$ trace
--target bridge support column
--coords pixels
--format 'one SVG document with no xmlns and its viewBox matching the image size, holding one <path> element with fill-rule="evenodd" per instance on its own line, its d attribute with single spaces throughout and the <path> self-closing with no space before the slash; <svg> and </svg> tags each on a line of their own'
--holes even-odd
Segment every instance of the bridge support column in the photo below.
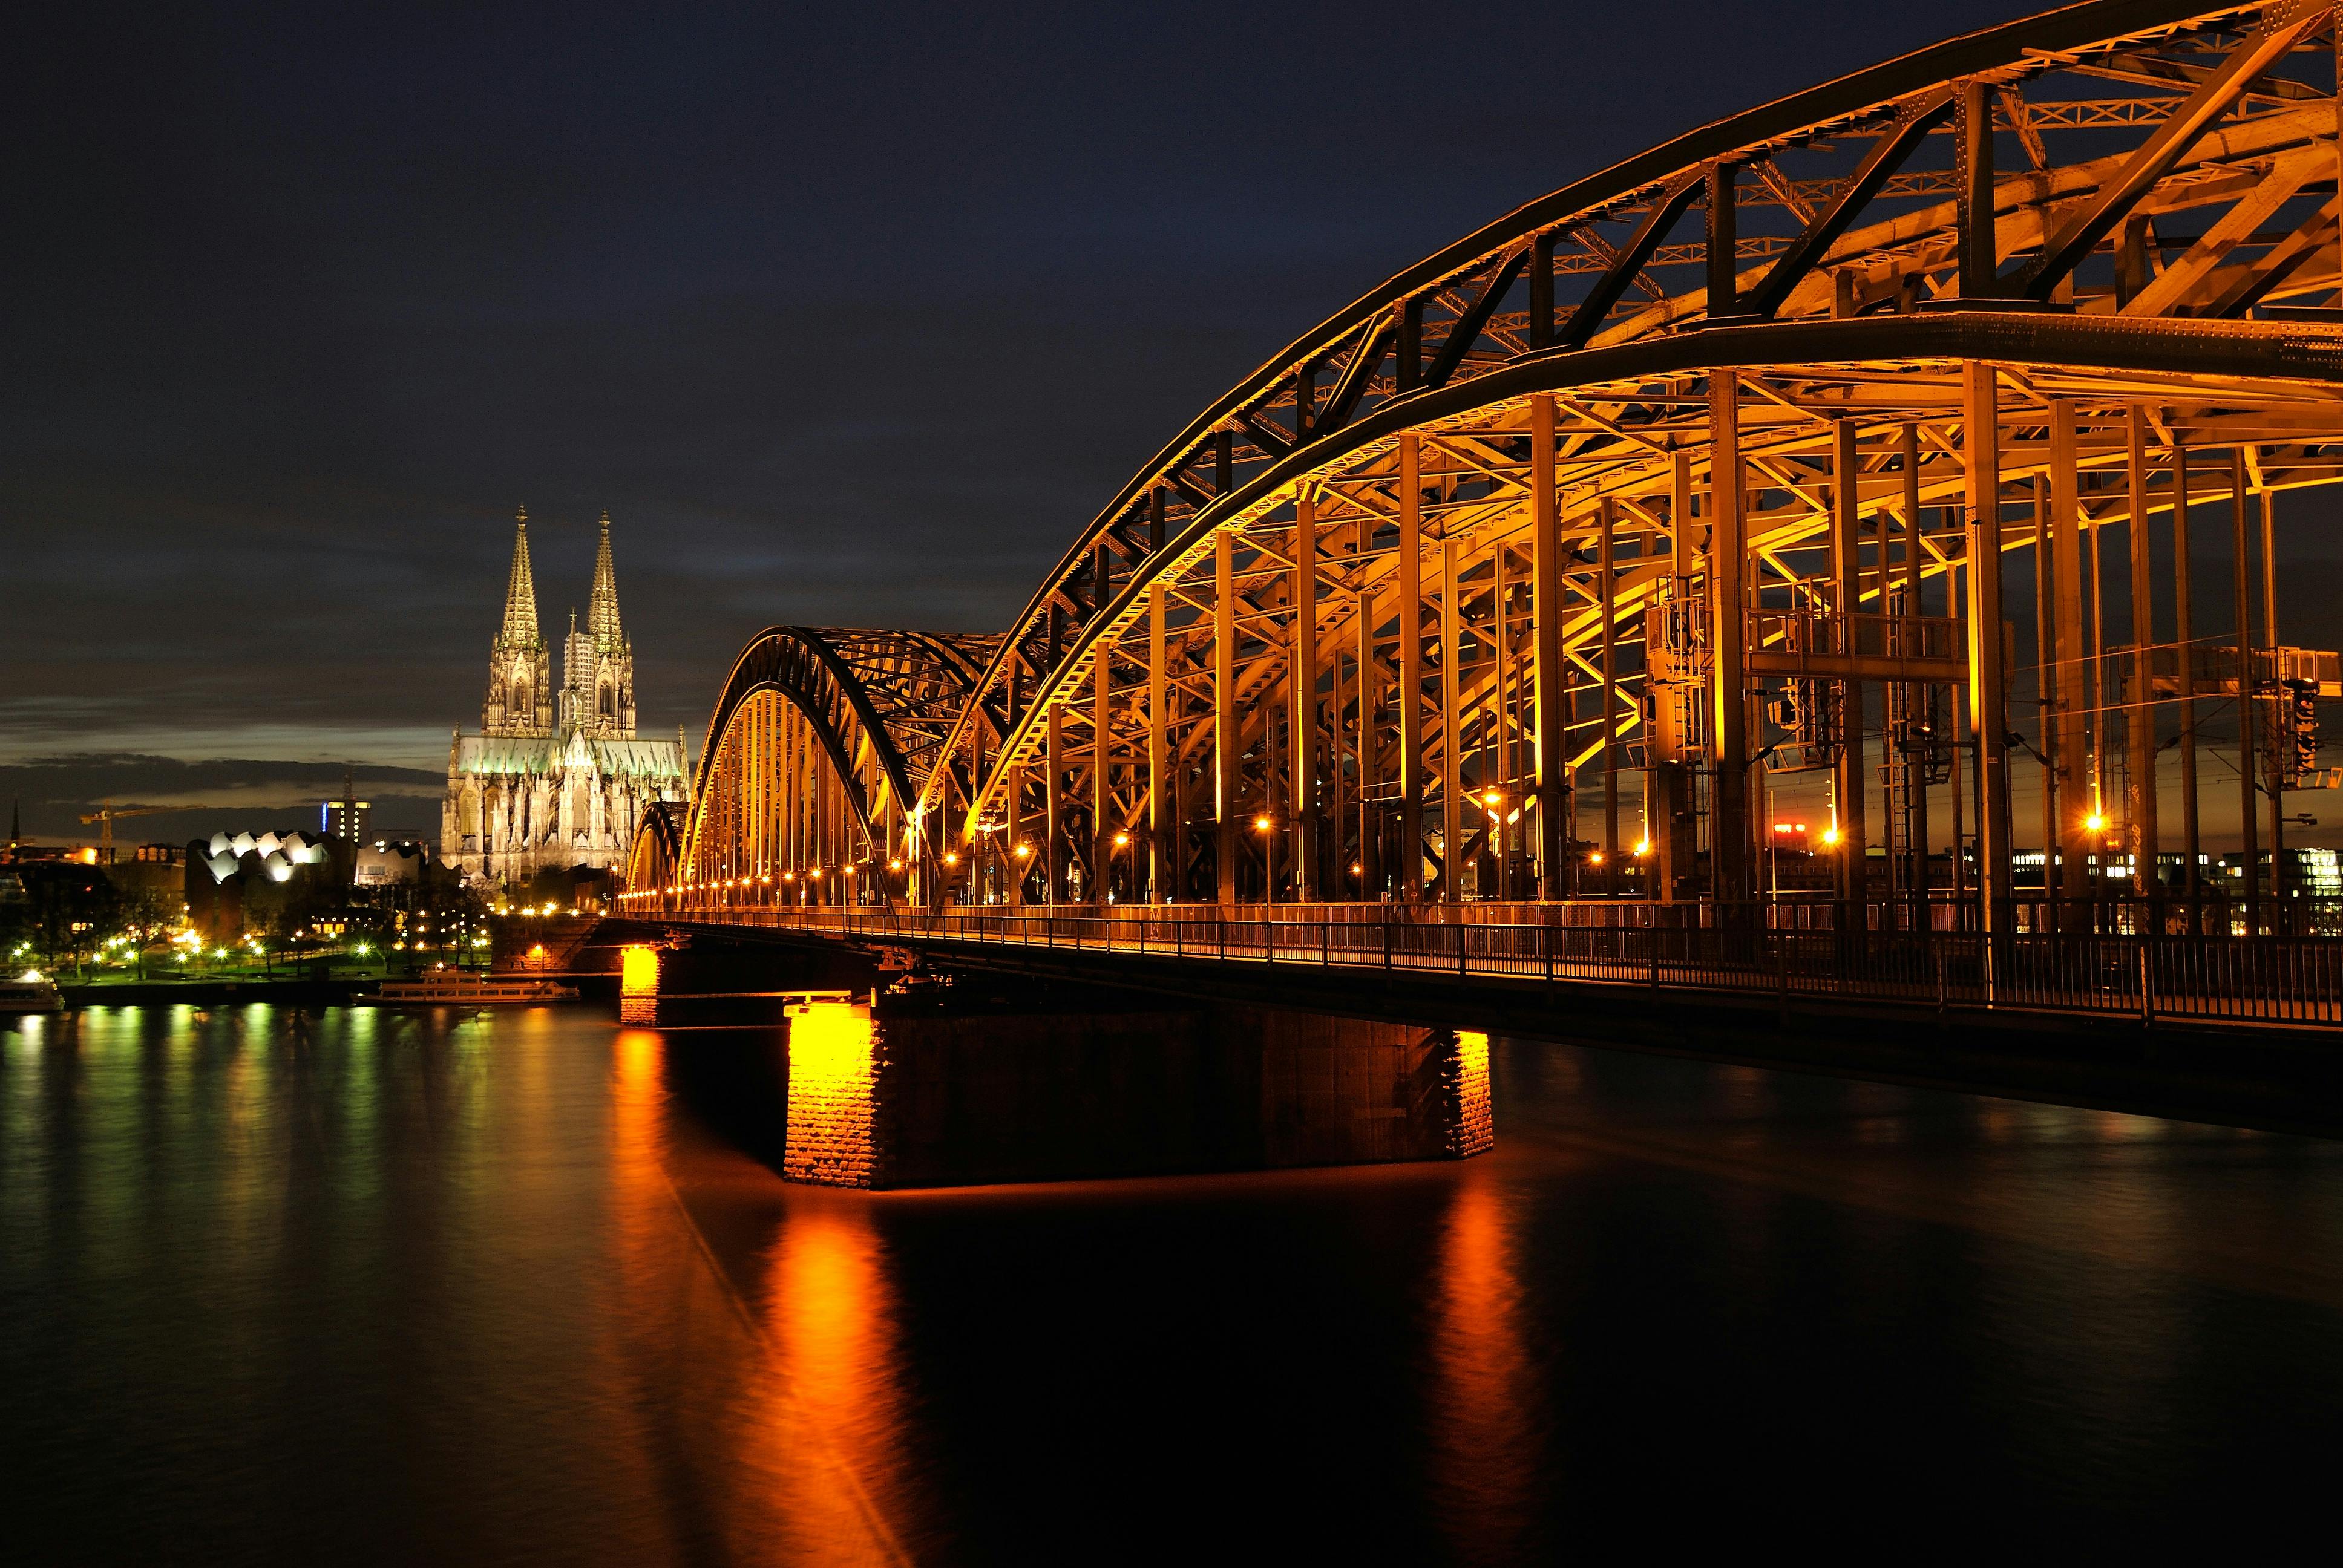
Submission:
<svg viewBox="0 0 2343 1568">
<path fill-rule="evenodd" d="M 1454 903 L 1462 899 L 1462 847 L 1465 833 L 1466 813 L 1462 774 L 1461 653 L 1462 638 L 1458 550 L 1455 541 L 1443 537 L 1441 546 L 1442 576 L 1439 619 L 1442 723 L 1443 865 L 1440 880 L 1442 901 Z"/>
<path fill-rule="evenodd" d="M 1176 793 L 1169 745 L 1169 690 L 1165 622 L 1170 589 L 1161 582 L 1150 590 L 1147 617 L 1149 641 L 1147 759 L 1147 794 L 1149 837 L 1149 898 L 1151 902 L 1163 903 L 1176 896 L 1174 836 L 1177 830 Z"/>
<path fill-rule="evenodd" d="M 1004 790 L 1002 872 L 1008 883 L 1003 894 L 1009 906 L 1022 906 L 1026 901 L 1026 872 L 1031 862 L 1031 848 L 1026 837 L 1024 815 L 1024 769 L 1021 763 L 1007 769 Z"/>
<path fill-rule="evenodd" d="M 1296 901 L 1309 901 L 1322 896 L 1318 834 L 1321 803 L 1318 781 L 1319 731 L 1318 710 L 1319 658 L 1317 631 L 1317 526 L 1314 496 L 1306 490 L 1297 496 L 1293 553 L 1292 630 L 1288 650 L 1288 689 L 1290 698 L 1287 771 L 1294 892 Z"/>
<path fill-rule="evenodd" d="M 1621 790 L 1617 745 L 1618 709 L 1615 609 L 1617 507 L 1614 498 L 1606 497 L 1599 503 L 1596 569 L 1597 584 L 1596 600 L 1600 622 L 1600 717 L 1597 733 L 1604 789 L 1603 891 L 1614 897 L 1619 890 L 1620 861 L 1619 813 Z"/>
<path fill-rule="evenodd" d="M 2157 749 L 2152 694 L 2153 598 L 2150 573 L 2148 470 L 2147 452 L 2147 419 L 2146 408 L 2135 403 L 2127 410 L 2128 568 L 2132 655 L 2127 719 L 2127 839 L 2134 860 L 2134 891 L 2142 898 L 2157 898 L 2162 890 L 2157 875 L 2159 839 L 2157 809 Z"/>
<path fill-rule="evenodd" d="M 2172 539 L 2174 564 L 2174 601 L 2178 694 L 2177 718 L 2179 738 L 2184 872 L 2183 888 L 2189 907 L 2186 930 L 2193 935 L 2202 930 L 2201 836 L 2196 743 L 2193 646 L 2189 562 L 2189 479 L 2187 449 L 2176 442 L 2171 452 L 2174 489 Z"/>
<path fill-rule="evenodd" d="M 1567 692 L 1563 635 L 1565 607 L 1555 487 L 1555 403 L 1551 396 L 1540 395 L 1531 399 L 1532 706 L 1536 789 L 1535 815 L 1538 898 L 1555 901 L 1567 896 Z"/>
<path fill-rule="evenodd" d="M 1062 732 L 1062 704 L 1051 706 L 1046 725 L 1043 815 L 1044 845 L 1041 857 L 1045 881 L 1043 901 L 1051 905 L 1065 901 L 1067 882 L 1063 806 L 1065 760 Z"/>
<path fill-rule="evenodd" d="M 1368 797 L 1369 787 L 1381 783 L 1381 750 L 1377 734 L 1383 674 L 1377 659 L 1373 593 L 1364 586 L 1364 573 L 1354 574 L 1361 586 L 1355 592 L 1357 745 L 1353 794 L 1357 809 L 1359 896 L 1366 901 L 1379 901 L 1384 889 L 1382 817 Z M 1367 555 L 1373 528 L 1366 518 L 1353 523 L 1353 554 L 1360 558 Z"/>
<path fill-rule="evenodd" d="M 1912 930 L 1926 930 L 1928 919 L 1930 821 L 1926 760 L 1914 744 L 1918 727 L 1932 721 L 1932 687 L 1916 681 L 1906 688 L 1905 718 L 1916 731 L 1890 740 L 1903 743 L 1904 840 L 1908 856 L 1907 889 Z M 1902 581 L 1903 605 L 1906 620 L 1902 633 L 1907 651 L 1918 647 L 1921 598 L 1922 526 L 1919 474 L 1918 425 L 1907 423 L 1901 428 L 1899 457 L 1904 503 Z M 1886 566 L 1883 556 L 1882 582 L 1886 582 Z"/>
<path fill-rule="evenodd" d="M 1711 520 L 1708 568 L 1713 664 L 1711 749 L 1714 770 L 1711 829 L 1714 897 L 1722 905 L 1738 905 L 1751 898 L 1749 874 L 1750 821 L 1746 807 L 1750 762 L 1747 745 L 1745 483 L 1738 440 L 1738 380 L 1732 371 L 1715 371 L 1709 380 L 1712 448 Z"/>
<path fill-rule="evenodd" d="M 1401 860 L 1397 869 L 1401 896 L 1408 902 L 1421 902 L 1423 891 L 1423 819 L 1425 795 L 1423 719 L 1423 620 L 1420 452 L 1418 437 L 1411 433 L 1398 438 L 1398 535 L 1395 570 L 1399 641 L 1399 730 L 1402 818 L 1396 849 Z"/>
<path fill-rule="evenodd" d="M 2258 936 L 2262 930 L 2258 818 L 2253 646 L 2253 629 L 2248 586 L 2250 565 L 2249 532 L 2250 503 L 2244 447 L 2231 449 L 2231 472 L 2233 626 L 2235 630 L 2239 799 L 2245 926 L 2246 935 Z"/>
<path fill-rule="evenodd" d="M 2050 402 L 2050 578 L 2057 743 L 2055 752 L 2055 812 L 2046 852 L 2055 857 L 2056 895 L 2065 901 L 2081 899 L 2089 889 L 2085 819 L 2093 809 L 2090 789 L 2096 706 L 2087 676 L 2091 661 L 2086 648 L 2077 428 L 2073 405 L 2059 398 Z M 2046 892 L 2052 886 L 2046 866 Z"/>
<path fill-rule="evenodd" d="M 1679 879 L 1691 873 L 1697 862 L 1697 819 L 1689 769 L 1681 760 L 1658 759 L 1647 728 L 1647 787 L 1653 793 L 1646 802 L 1646 820 L 1659 900 L 1674 902 Z M 1694 527 L 1691 454 L 1680 448 L 1674 453 L 1670 511 L 1670 573 L 1672 596 L 1688 594 L 1696 564 Z M 1647 727 L 1656 718 L 1657 694 L 1647 677 L 1645 693 Z"/>
<path fill-rule="evenodd" d="M 1090 816 L 1091 819 L 1090 854 L 1085 872 L 1085 897 L 1088 901 L 1103 907 L 1109 900 L 1112 869 L 1114 826 L 1108 821 L 1112 801 L 1111 784 L 1111 695 L 1112 649 L 1111 641 L 1102 641 L 1096 655 L 1093 676 Z M 1102 555 L 1101 575 L 1104 581 Z"/>
<path fill-rule="evenodd" d="M 1969 729 L 1976 749 L 1980 808 L 1976 836 L 1982 927 L 1991 935 L 2006 934 L 2013 925 L 2010 803 L 2006 737 L 2008 733 L 2006 673 L 2004 660 L 1997 374 L 1990 364 L 1964 362 L 1964 460 L 1966 490 Z"/>
<path fill-rule="evenodd" d="M 1236 902 L 1240 897 L 1238 878 L 1241 730 L 1236 703 L 1234 653 L 1237 636 L 1232 540 L 1225 530 L 1219 535 L 1215 546 L 1215 597 L 1213 646 L 1213 720 L 1216 834 L 1215 899 L 1223 905 Z"/>
<path fill-rule="evenodd" d="M 1846 917 L 1840 929 L 1852 930 L 1863 920 L 1867 888 L 1865 812 L 1867 774 L 1864 739 L 1865 693 L 1863 681 L 1840 682 L 1840 744 L 1835 782 L 1839 860 L 1839 890 Z M 1845 651 L 1855 654 L 1853 618 L 1861 608 L 1860 513 L 1858 433 L 1852 420 L 1841 419 L 1834 426 L 1832 551 Z"/>
<path fill-rule="evenodd" d="M 2288 925 L 2282 747 L 2288 744 L 2280 703 L 2286 700 L 2286 689 L 2275 683 L 2278 675 L 2274 653 L 2269 697 L 2262 699 L 2264 797 L 2268 804 L 2271 872 L 2268 890 L 2275 907 L 2271 911 L 2272 935 L 2298 934 Z M 2279 645 L 2275 588 L 2273 491 L 2265 482 L 2256 487 L 2261 598 L 2260 647 L 2273 650 Z"/>
</svg>

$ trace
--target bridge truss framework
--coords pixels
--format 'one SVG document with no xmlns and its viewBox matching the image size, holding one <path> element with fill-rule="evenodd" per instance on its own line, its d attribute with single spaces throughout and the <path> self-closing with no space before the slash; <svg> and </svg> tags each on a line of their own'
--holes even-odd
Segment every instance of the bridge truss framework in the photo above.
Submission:
<svg viewBox="0 0 2343 1568">
<path fill-rule="evenodd" d="M 2334 659 L 2278 644 L 2272 548 L 2283 495 L 2343 478 L 2336 13 L 2323 5 L 2194 6 L 2097 0 L 1951 41 L 1705 127 L 1530 204 L 1415 265 L 1312 329 L 1201 414 L 1113 497 L 999 637 L 771 628 L 744 649 L 715 711 L 683 830 L 638 846 L 626 899 L 639 909 L 739 904 L 1556 900 L 1597 894 L 1742 906 L 1769 876 L 1769 791 L 1801 769 L 1826 774 L 1836 898 L 2000 930 L 2014 922 L 2021 849 L 2041 853 L 2040 895 L 2084 898 L 2126 872 L 2133 893 L 2196 907 L 2211 798 L 2248 869 L 2265 849 L 2278 877 L 2288 789 L 2317 785 L 2317 700 L 2343 695 Z M 2038 814 L 2012 809 L 2016 769 L 2039 785 Z M 2262 879 L 2247 872 L 2245 930 L 2259 928 Z"/>
</svg>

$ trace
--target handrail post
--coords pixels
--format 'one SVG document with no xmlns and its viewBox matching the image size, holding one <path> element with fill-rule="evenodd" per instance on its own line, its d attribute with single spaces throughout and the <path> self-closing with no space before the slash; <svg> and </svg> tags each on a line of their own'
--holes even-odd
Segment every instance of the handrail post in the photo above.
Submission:
<svg viewBox="0 0 2343 1568">
<path fill-rule="evenodd" d="M 1790 1007 L 1789 1003 L 1790 989 L 1786 943 L 1783 940 L 1785 933 L 1777 929 L 1770 931 L 1770 940 L 1775 949 L 1777 976 L 1777 1005 L 1780 1022 L 1784 1029 L 1787 1027 Z"/>
</svg>

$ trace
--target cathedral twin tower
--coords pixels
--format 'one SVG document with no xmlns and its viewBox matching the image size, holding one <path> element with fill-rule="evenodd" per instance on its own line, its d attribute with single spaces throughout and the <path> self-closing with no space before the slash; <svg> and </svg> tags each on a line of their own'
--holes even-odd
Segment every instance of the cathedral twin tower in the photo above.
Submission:
<svg viewBox="0 0 2343 1568">
<path fill-rule="evenodd" d="M 682 740 L 639 740 L 632 652 L 620 623 L 608 516 L 604 513 L 585 628 L 579 629 L 574 609 L 562 649 L 561 683 L 554 685 L 550 649 L 539 631 L 526 509 L 519 514 L 502 623 L 491 645 L 489 673 L 479 732 L 457 732 L 451 744 L 447 795 L 443 807 L 443 859 L 473 880 L 510 886 L 545 870 L 622 866 L 644 812 L 658 803 L 685 799 Z"/>
<path fill-rule="evenodd" d="M 520 510 L 502 626 L 491 648 L 491 668 L 482 726 L 487 734 L 550 733 L 558 727 L 631 739 L 636 729 L 632 652 L 620 625 L 608 513 L 603 514 L 586 630 L 578 630 L 575 610 L 563 648 L 563 682 L 558 693 L 550 681 L 549 651 L 539 632 L 525 508 Z"/>
</svg>

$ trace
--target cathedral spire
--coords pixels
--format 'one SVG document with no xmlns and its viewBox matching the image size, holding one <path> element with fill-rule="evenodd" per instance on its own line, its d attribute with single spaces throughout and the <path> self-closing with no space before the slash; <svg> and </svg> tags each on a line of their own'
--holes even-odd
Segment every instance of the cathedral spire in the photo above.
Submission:
<svg viewBox="0 0 2343 1568">
<path fill-rule="evenodd" d="M 601 516 L 599 542 L 588 608 L 588 631 L 598 648 L 607 649 L 623 641 L 615 579 L 608 513 L 605 510 Z"/>
<path fill-rule="evenodd" d="M 540 641 L 528 533 L 526 507 L 518 509 L 513 559 L 509 577 L 508 598 L 499 641 L 508 647 L 533 647 Z"/>
</svg>

